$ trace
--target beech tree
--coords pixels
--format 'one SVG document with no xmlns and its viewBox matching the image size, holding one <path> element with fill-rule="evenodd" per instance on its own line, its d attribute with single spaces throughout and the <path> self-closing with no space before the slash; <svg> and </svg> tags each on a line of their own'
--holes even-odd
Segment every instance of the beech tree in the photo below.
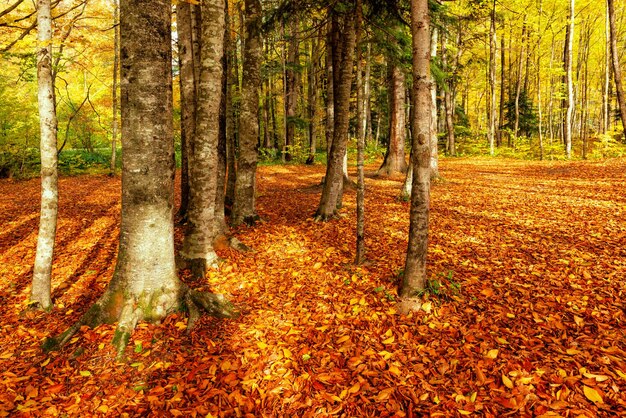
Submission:
<svg viewBox="0 0 626 418">
<path fill-rule="evenodd" d="M 611 60 L 616 89 L 620 118 L 621 119 L 625 137 L 626 137 L 626 98 L 622 82 L 622 75 L 617 47 L 617 35 L 615 21 L 614 0 L 607 0 L 607 6 L 609 26 L 610 36 L 610 45 L 612 61 Z"/>
<path fill-rule="evenodd" d="M 201 10 L 202 22 L 200 61 L 200 69 L 196 93 L 195 134 L 190 137 L 191 143 L 188 156 L 189 164 L 190 204 L 188 210 L 188 221 L 186 226 L 181 255 L 191 266 L 197 275 L 203 275 L 206 268 L 215 264 L 217 260 L 213 245 L 214 240 L 220 233 L 216 220 L 215 205 L 217 186 L 217 150 L 220 131 L 220 111 L 222 96 L 222 87 L 224 44 L 225 12 L 223 0 L 203 1 Z"/>
<path fill-rule="evenodd" d="M 51 275 L 56 233 L 58 209 L 57 137 L 57 122 L 52 63 L 52 22 L 50 0 L 39 0 L 37 11 L 38 40 L 37 59 L 38 98 L 40 127 L 41 181 L 41 204 L 39 228 L 30 300 L 32 304 L 49 311 L 52 307 L 51 294 Z"/>
<path fill-rule="evenodd" d="M 255 209 L 257 146 L 259 135 L 259 90 L 261 82 L 262 39 L 261 34 L 262 12 L 260 0 L 245 0 L 245 39 L 243 57 L 242 95 L 239 149 L 237 164 L 235 191 L 235 199 L 232 212 L 232 224 L 237 225 L 244 223 L 252 226 L 259 218 Z"/>
<path fill-rule="evenodd" d="M 404 298 L 411 298 L 417 296 L 419 292 L 424 289 L 427 278 L 426 259 L 428 239 L 429 208 L 430 192 L 430 145 L 431 129 L 430 122 L 432 102 L 431 98 L 430 75 L 430 20 L 427 0 L 411 0 L 411 13 L 412 51 L 414 90 L 412 95 L 414 110 L 412 114 L 413 122 L 411 131 L 413 176 L 411 197 L 409 240 L 404 273 L 398 291 L 399 295 Z"/>
<path fill-rule="evenodd" d="M 57 337 L 47 339 L 43 348 L 50 350 L 65 344 L 82 325 L 93 327 L 100 324 L 118 322 L 113 341 L 120 357 L 137 323 L 143 320 L 155 322 L 176 311 L 189 311 L 189 329 L 203 310 L 216 317 L 231 317 L 236 314 L 233 306 L 222 296 L 193 290 L 178 279 L 175 266 L 173 213 L 174 207 L 174 157 L 171 90 L 171 3 L 165 0 L 128 0 L 121 3 L 120 21 L 122 138 L 124 150 L 122 157 L 122 216 L 119 248 L 115 271 L 105 292 L 74 325 Z M 202 26 L 203 45 L 219 38 L 219 43 L 223 42 L 222 31 L 224 20 L 224 3 L 217 1 L 204 0 L 202 6 L 205 14 Z M 199 91 L 200 110 L 208 110 L 203 106 L 210 99 L 211 79 L 215 70 L 210 58 L 202 62 L 201 81 Z M 206 131 L 206 124 L 200 123 L 201 131 Z"/>
<path fill-rule="evenodd" d="M 347 147 L 350 115 L 350 100 L 356 37 L 355 28 L 354 4 L 351 2 L 341 3 L 343 11 L 330 10 L 332 30 L 332 39 L 330 43 L 332 60 L 333 94 L 334 113 L 332 139 L 321 198 L 316 214 L 316 219 L 325 221 L 333 217 L 341 204 L 344 179 L 344 162 Z"/>
</svg>

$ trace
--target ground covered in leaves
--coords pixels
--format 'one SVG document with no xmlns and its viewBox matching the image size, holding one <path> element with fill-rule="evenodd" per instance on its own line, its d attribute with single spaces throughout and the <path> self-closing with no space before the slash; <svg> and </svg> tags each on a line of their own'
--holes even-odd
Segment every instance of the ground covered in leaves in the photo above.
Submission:
<svg viewBox="0 0 626 418">
<path fill-rule="evenodd" d="M 235 231 L 239 239 L 256 250 L 253 254 L 222 250 L 223 265 L 204 282 L 191 285 L 225 294 L 244 311 L 236 320 L 201 319 L 191 334 L 185 335 L 186 317 L 174 315 L 160 325 L 141 324 L 131 339 L 125 362 L 116 362 L 111 342 L 114 326 L 84 329 L 60 352 L 45 355 L 39 348 L 44 338 L 70 326 L 102 292 L 113 272 L 118 237 L 120 180 L 101 176 L 79 176 L 60 180 L 60 214 L 53 291 L 56 306 L 51 314 L 25 312 L 36 242 L 39 190 L 39 180 L 0 183 L 0 415 L 47 416 L 271 416 L 444 416 L 467 415 L 502 416 L 606 416 L 626 414 L 626 348 L 624 307 L 626 270 L 626 161 L 554 163 L 458 159 L 441 162 L 443 179 L 433 186 L 429 262 L 431 279 L 430 294 L 420 312 L 406 316 L 396 314 L 396 282 L 402 268 L 408 230 L 408 204 L 397 199 L 402 178 L 367 178 L 366 205 L 367 265 L 354 267 L 354 191 L 347 192 L 341 219 L 319 224 L 311 218 L 318 201 L 323 167 L 282 166 L 260 167 L 258 209 L 264 223 Z"/>
</svg>

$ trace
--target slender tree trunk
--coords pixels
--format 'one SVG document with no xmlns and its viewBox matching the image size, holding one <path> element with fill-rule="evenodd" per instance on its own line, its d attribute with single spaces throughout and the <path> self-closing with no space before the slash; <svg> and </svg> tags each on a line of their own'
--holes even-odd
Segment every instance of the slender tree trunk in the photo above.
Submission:
<svg viewBox="0 0 626 418">
<path fill-rule="evenodd" d="M 525 52 L 525 44 L 527 27 L 526 23 L 527 15 L 524 15 L 524 19 L 522 29 L 521 38 L 521 48 L 518 60 L 517 77 L 516 82 L 515 105 L 515 117 L 513 137 L 513 149 L 516 146 L 519 133 L 520 113 L 520 102 L 519 104 L 522 88 L 522 83 L 523 61 L 524 56 Z"/>
<path fill-rule="evenodd" d="M 112 92 L 112 135 L 111 152 L 112 150 L 110 165 L 110 175 L 115 176 L 117 163 L 116 158 L 118 127 L 118 99 L 117 92 L 118 88 L 119 52 L 119 4 L 118 0 L 114 0 L 114 58 L 113 69 Z"/>
<path fill-rule="evenodd" d="M 239 131 L 239 109 L 233 102 L 233 98 L 239 99 L 241 97 L 239 83 L 237 40 L 229 37 L 229 41 L 227 53 L 229 58 L 228 73 L 229 83 L 228 81 L 229 88 L 226 100 L 227 113 L 226 130 L 227 140 L 226 144 L 227 154 L 227 171 L 225 201 L 225 206 L 232 209 L 235 198 L 236 170 L 236 148 Z M 241 27 L 239 33 L 244 30 Z"/>
<path fill-rule="evenodd" d="M 311 41 L 311 47 L 309 73 L 308 94 L 309 142 L 309 156 L 306 161 L 307 164 L 313 164 L 317 150 L 318 122 L 318 75 L 320 56 L 320 45 L 323 39 L 323 32 L 320 26 L 318 39 L 313 38 Z"/>
<path fill-rule="evenodd" d="M 341 203 L 344 178 L 344 161 L 347 146 L 350 114 L 350 102 L 355 44 L 355 19 L 353 13 L 348 12 L 341 17 L 343 28 L 339 28 L 339 16 L 333 15 L 333 30 L 336 41 L 332 43 L 333 58 L 334 78 L 333 82 L 334 92 L 334 107 L 336 112 L 334 121 L 332 145 L 330 150 L 324 184 L 319 206 L 316 215 L 316 219 L 324 221 L 333 217 Z"/>
<path fill-rule="evenodd" d="M 430 139 L 431 149 L 430 156 L 431 180 L 440 179 L 438 161 L 438 132 L 437 109 L 437 86 L 435 82 L 431 80 L 431 108 L 430 131 Z M 437 55 L 438 36 L 438 32 L 437 28 L 433 28 L 431 35 L 430 49 L 431 61 L 435 59 Z M 407 170 L 407 178 L 412 168 L 411 158 L 409 164 L 409 170 Z M 411 103 L 411 110 L 414 111 L 414 107 Z M 411 136 L 412 139 L 412 131 L 416 128 L 412 127 Z M 411 96 L 411 102 L 414 103 L 414 102 Z M 413 121 L 413 117 L 411 115 L 411 121 Z"/>
<path fill-rule="evenodd" d="M 215 215 L 216 233 L 223 235 L 228 235 L 229 231 L 225 218 L 225 190 L 227 174 L 227 135 L 228 113 L 227 98 L 229 86 L 229 61 L 227 52 L 230 47 L 230 21 L 228 0 L 224 0 L 224 10 L 225 24 L 223 34 L 224 53 L 221 61 L 222 69 L 221 90 L 219 124 L 219 132 L 217 148 L 217 164 L 216 183 L 215 206 Z"/>
<path fill-rule="evenodd" d="M 365 68 L 364 85 L 364 98 L 365 112 L 364 116 L 365 136 L 365 143 L 367 144 L 371 142 L 373 135 L 372 121 L 371 108 L 371 42 L 368 41 L 367 46 L 367 52 Z"/>
<path fill-rule="evenodd" d="M 237 161 L 237 172 L 232 220 L 233 226 L 245 223 L 252 226 L 259 219 L 255 207 L 257 152 L 257 146 L 259 134 L 259 119 L 258 115 L 259 99 L 259 88 L 261 80 L 262 40 L 261 34 L 262 12 L 260 0 L 245 0 L 245 41 L 243 55 L 242 104 L 240 127 L 239 155 Z"/>
<path fill-rule="evenodd" d="M 501 81 L 500 89 L 499 112 L 498 132 L 497 133 L 496 146 L 498 147 L 502 146 L 502 139 L 505 121 L 506 87 L 507 89 L 506 82 L 505 72 L 506 66 L 506 58 L 505 39 L 503 34 L 501 39 L 500 52 L 500 61 L 501 65 L 500 70 L 500 83 Z"/>
<path fill-rule="evenodd" d="M 118 321 L 113 343 L 121 357 L 133 331 L 139 321 L 146 320 L 156 323 L 172 312 L 189 311 L 189 329 L 199 316 L 202 309 L 217 317 L 229 317 L 235 315 L 234 307 L 221 296 L 191 290 L 177 278 L 174 253 L 174 153 L 172 115 L 171 41 L 170 28 L 171 2 L 163 0 L 129 0 L 121 3 L 121 81 L 122 136 L 124 143 L 122 182 L 122 220 L 120 228 L 120 242 L 115 272 L 104 294 L 76 323 L 58 337 L 46 339 L 44 350 L 57 349 L 68 341 L 82 325 L 92 326 Z M 205 2 L 205 13 L 214 20 L 211 5 Z"/>
<path fill-rule="evenodd" d="M 604 53 L 605 57 L 603 73 L 604 76 L 602 94 L 602 120 L 601 133 L 606 134 L 609 129 L 609 99 L 610 71 L 611 42 L 610 29 L 610 21 L 608 1 L 606 5 L 605 22 L 605 49 Z"/>
<path fill-rule="evenodd" d="M 195 61 L 198 57 L 194 57 L 193 39 L 192 8 L 198 7 L 186 2 L 179 2 L 177 7 L 178 50 L 179 54 L 180 72 L 181 131 L 181 202 L 178 214 L 182 219 L 186 219 L 189 203 L 189 163 L 190 145 L 193 144 L 195 133 L 196 103 L 196 78 L 197 80 Z"/>
<path fill-rule="evenodd" d="M 298 99 L 298 74 L 296 69 L 299 60 L 298 51 L 299 46 L 298 35 L 298 21 L 294 16 L 291 20 L 286 66 L 285 67 L 285 79 L 286 83 L 285 94 L 286 130 L 285 141 L 285 161 L 291 161 L 293 156 L 293 151 L 296 125 L 294 119 L 296 116 L 296 111 Z"/>
<path fill-rule="evenodd" d="M 405 155 L 405 146 L 406 126 L 405 119 L 406 115 L 405 108 L 406 95 L 405 82 L 405 76 L 400 67 L 394 63 L 389 62 L 389 72 L 388 76 L 389 84 L 389 127 L 388 146 L 384 161 L 378 171 L 378 175 L 389 175 L 397 172 L 406 173 L 407 165 Z"/>
<path fill-rule="evenodd" d="M 564 64 L 565 70 L 567 97 L 567 108 L 564 123 L 564 138 L 566 157 L 571 159 L 572 137 L 572 121 L 575 103 L 574 102 L 574 96 L 572 74 L 573 46 L 575 12 L 575 0 L 570 0 L 569 2 L 568 25 L 565 54 L 565 62 Z"/>
<path fill-rule="evenodd" d="M 214 264 L 218 260 L 213 247 L 213 242 L 218 233 L 215 215 L 215 204 L 217 185 L 217 149 L 219 138 L 220 125 L 219 121 L 222 91 L 222 82 L 224 46 L 223 30 L 225 25 L 224 4 L 223 0 L 204 0 L 202 10 L 201 67 L 198 88 L 196 122 L 196 134 L 193 139 L 192 151 L 189 155 L 190 173 L 190 206 L 188 212 L 188 223 L 180 256 L 190 262 L 195 275 L 203 275 L 206 267 Z"/>
<path fill-rule="evenodd" d="M 541 21 L 541 17 L 543 13 L 543 4 L 542 0 L 539 0 L 538 27 L 537 52 L 537 89 L 538 111 L 538 130 L 540 153 L 540 160 L 544 160 L 543 124 L 542 101 L 541 88 L 542 88 L 541 81 L 541 46 L 542 36 Z"/>
<path fill-rule="evenodd" d="M 424 289 L 427 278 L 426 260 L 428 243 L 430 184 L 430 117 L 431 113 L 430 62 L 430 39 L 429 32 L 430 26 L 427 0 L 411 0 L 411 24 L 413 52 L 414 107 L 412 129 L 412 146 L 413 186 L 411 196 L 409 240 L 404 273 L 398 292 L 401 297 L 406 298 L 416 297 L 420 291 Z"/>
<path fill-rule="evenodd" d="M 488 119 L 489 123 L 488 132 L 488 141 L 490 149 L 490 155 L 495 155 L 496 116 L 496 55 L 497 51 L 496 26 L 496 1 L 494 0 L 491 12 L 490 24 L 489 45 L 490 52 L 489 61 L 489 94 Z"/>
<path fill-rule="evenodd" d="M 52 310 L 51 291 L 51 275 L 56 233 L 58 209 L 57 137 L 57 120 L 54 95 L 54 87 L 52 69 L 52 24 L 50 0 L 39 0 L 37 8 L 38 41 L 37 58 L 38 102 L 40 126 L 41 182 L 41 201 L 40 218 L 30 302 L 32 304 L 47 311 Z"/>
<path fill-rule="evenodd" d="M 325 58 L 326 70 L 326 116 L 325 133 L 327 157 L 327 165 L 330 158 L 330 152 L 332 144 L 334 125 L 334 77 L 332 53 L 333 36 L 332 25 L 329 23 L 326 46 L 327 53 Z"/>
<path fill-rule="evenodd" d="M 454 103 L 452 95 L 452 83 L 449 79 L 447 82 L 447 87 L 444 91 L 445 122 L 447 139 L 446 146 L 447 151 L 450 156 L 455 156 L 456 154 L 455 136 L 454 127 Z M 448 74 L 447 77 L 450 78 L 450 68 L 448 64 L 447 35 L 442 35 L 442 64 L 445 70 Z"/>
<path fill-rule="evenodd" d="M 364 177 L 364 159 L 365 127 L 363 126 L 364 116 L 363 96 L 364 92 L 362 82 L 362 66 L 361 43 L 363 19 L 362 14 L 362 0 L 356 0 L 356 51 L 357 91 L 357 160 L 357 208 L 356 213 L 357 217 L 356 232 L 356 247 L 355 264 L 359 265 L 363 263 L 365 256 L 365 237 L 364 233 L 365 213 L 365 206 L 364 196 L 365 192 Z"/>
<path fill-rule="evenodd" d="M 624 134 L 626 137 L 626 98 L 622 82 L 622 76 L 617 47 L 617 35 L 615 23 L 614 0 L 607 0 L 607 4 L 609 19 L 610 39 L 612 62 L 612 67 L 616 90 L 618 105 L 623 128 L 624 128 Z"/>
</svg>

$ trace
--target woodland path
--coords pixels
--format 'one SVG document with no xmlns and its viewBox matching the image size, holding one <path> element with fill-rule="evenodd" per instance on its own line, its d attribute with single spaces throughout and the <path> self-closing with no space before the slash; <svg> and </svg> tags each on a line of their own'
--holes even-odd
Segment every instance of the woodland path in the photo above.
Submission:
<svg viewBox="0 0 626 418">
<path fill-rule="evenodd" d="M 626 345 L 624 308 L 626 269 L 626 159 L 603 162 L 532 162 L 480 159 L 446 159 L 441 162 L 443 180 L 433 186 L 429 262 L 431 277 L 443 286 L 420 312 L 404 318 L 394 313 L 395 280 L 402 267 L 408 232 L 408 204 L 396 199 L 403 178 L 366 178 L 367 266 L 357 268 L 352 265 L 354 246 L 354 191 L 347 192 L 342 219 L 320 224 L 310 218 L 317 205 L 323 166 L 260 166 L 258 210 L 265 223 L 235 231 L 241 241 L 255 248 L 254 254 L 220 250 L 224 262 L 218 271 L 210 272 L 207 283 L 191 283 L 225 294 L 245 312 L 238 320 L 200 319 L 190 336 L 185 334 L 186 317 L 173 315 L 160 325 L 141 324 L 131 339 L 125 363 L 117 363 L 110 343 L 114 326 L 85 329 L 60 352 L 45 356 L 38 347 L 44 337 L 67 328 L 99 296 L 111 277 L 117 249 L 120 181 L 103 176 L 74 176 L 60 180 L 60 216 L 53 288 L 56 307 L 51 314 L 24 313 L 35 250 L 39 181 L 0 181 L 0 417 L 15 414 L 88 416 L 92 414 L 142 416 L 213 416 L 405 416 L 436 415 L 535 416 L 608 416 L 626 413 Z"/>
</svg>

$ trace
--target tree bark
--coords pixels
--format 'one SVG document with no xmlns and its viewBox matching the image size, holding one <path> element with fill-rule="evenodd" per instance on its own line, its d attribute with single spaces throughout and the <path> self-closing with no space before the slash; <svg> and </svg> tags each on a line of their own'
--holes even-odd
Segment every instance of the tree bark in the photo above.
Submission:
<svg viewBox="0 0 626 418">
<path fill-rule="evenodd" d="M 609 129 L 609 97 L 610 75 L 610 66 L 611 46 L 610 42 L 611 38 L 610 31 L 610 22 L 608 1 L 606 5 L 605 22 L 605 44 L 603 78 L 602 101 L 602 120 L 601 133 L 606 134 Z"/>
<path fill-rule="evenodd" d="M 356 229 L 356 240 L 355 263 L 358 265 L 363 263 L 365 258 L 365 238 L 364 234 L 365 212 L 365 205 L 364 196 L 365 192 L 364 177 L 364 156 L 365 130 L 362 122 L 364 109 L 363 102 L 362 73 L 361 41 L 363 20 L 362 11 L 362 0 L 356 0 L 356 38 L 355 42 L 356 46 L 356 60 L 357 82 L 356 81 L 357 94 L 356 98 L 357 102 L 357 184 L 356 214 L 357 216 Z"/>
<path fill-rule="evenodd" d="M 318 76 L 320 56 L 320 47 L 323 37 L 322 27 L 320 27 L 319 34 L 317 39 L 313 38 L 311 41 L 311 47 L 309 71 L 308 96 L 308 108 L 309 128 L 308 132 L 309 138 L 309 156 L 306 161 L 307 164 L 313 164 L 317 150 L 318 122 Z"/>
<path fill-rule="evenodd" d="M 438 162 L 438 132 L 437 109 L 437 86 L 435 82 L 431 82 L 431 109 L 430 132 L 431 155 L 430 156 L 431 180 L 438 179 L 440 178 Z M 434 28 L 431 35 L 431 40 L 430 47 L 431 61 L 435 59 L 437 54 L 438 36 L 438 30 Z M 412 163 L 409 160 L 409 170 L 407 170 L 407 177 Z M 414 111 L 412 104 L 411 107 Z"/>
<path fill-rule="evenodd" d="M 191 261 L 193 270 L 203 274 L 206 267 L 214 264 L 218 260 L 212 244 L 219 232 L 216 227 L 215 211 L 217 164 L 217 150 L 220 128 L 220 107 L 222 92 L 222 82 L 224 46 L 223 32 L 225 23 L 224 0 L 203 0 L 202 11 L 201 63 L 197 97 L 196 130 L 189 155 L 190 173 L 190 206 L 188 212 L 188 221 L 181 252 L 182 258 Z"/>
<path fill-rule="evenodd" d="M 412 144 L 413 186 L 411 196 L 409 240 L 404 273 L 398 292 L 401 297 L 406 298 L 416 297 L 425 286 L 427 278 L 426 260 L 428 239 L 430 180 L 430 118 L 431 114 L 430 65 L 430 39 L 429 32 L 430 26 L 427 0 L 411 0 L 411 24 L 413 53 L 414 105 L 412 132 Z"/>
<path fill-rule="evenodd" d="M 116 153 L 117 149 L 118 121 L 118 96 L 117 92 L 118 88 L 119 52 L 119 0 L 114 0 L 114 17 L 113 21 L 114 27 L 114 56 L 113 69 L 112 92 L 112 137 L 111 148 L 110 175 L 115 176 L 117 163 Z"/>
<path fill-rule="evenodd" d="M 235 199 L 236 169 L 236 147 L 240 121 L 238 108 L 233 103 L 233 97 L 240 98 L 239 80 L 237 50 L 237 40 L 229 37 L 228 48 L 226 51 L 228 58 L 228 64 L 227 68 L 228 74 L 228 89 L 226 99 L 226 110 L 227 114 L 226 125 L 226 138 L 227 172 L 225 198 L 225 205 L 231 210 Z M 233 33 L 238 31 L 233 27 Z"/>
<path fill-rule="evenodd" d="M 626 139 L 626 98 L 622 82 L 622 76 L 617 47 L 617 34 L 615 24 L 614 0 L 607 0 L 607 4 L 609 20 L 610 39 L 612 62 L 612 66 L 620 115 L 625 137 Z"/>
<path fill-rule="evenodd" d="M 37 307 L 48 311 L 52 309 L 51 290 L 51 275 L 58 215 L 58 182 L 57 159 L 57 118 L 56 114 L 52 62 L 52 33 L 50 0 L 39 0 L 37 11 L 38 38 L 37 59 L 38 100 L 40 127 L 41 182 L 41 201 L 40 218 L 30 302 Z"/>
<path fill-rule="evenodd" d="M 525 43 L 527 27 L 526 23 L 527 19 L 527 15 L 525 13 L 524 17 L 521 35 L 521 48 L 518 60 L 518 66 L 516 76 L 515 108 L 515 116 L 513 138 L 513 149 L 516 146 L 519 132 L 520 114 L 520 102 L 519 104 L 522 88 L 523 59 L 525 52 Z"/>
<path fill-rule="evenodd" d="M 447 145 L 447 151 L 450 156 L 456 156 L 455 132 L 454 129 L 454 118 L 455 106 L 452 94 L 452 84 L 450 70 L 448 63 L 447 38 L 447 35 L 444 34 L 442 41 L 442 65 L 447 73 L 447 87 L 444 91 L 445 122 L 446 129 Z"/>
<path fill-rule="evenodd" d="M 489 48 L 490 52 L 489 59 L 489 94 L 488 117 L 489 124 L 488 129 L 488 140 L 490 151 L 490 155 L 495 155 L 496 116 L 496 56 L 497 52 L 496 25 L 496 1 L 494 0 L 491 12 L 490 21 Z"/>
<path fill-rule="evenodd" d="M 196 110 L 196 72 L 195 61 L 200 57 L 194 56 L 193 37 L 193 28 L 192 21 L 193 17 L 192 8 L 198 7 L 186 2 L 179 2 L 177 6 L 178 49 L 180 66 L 180 77 L 181 127 L 181 202 L 178 214 L 182 219 L 186 220 L 190 197 L 189 170 L 189 164 L 190 146 L 194 143 Z"/>
<path fill-rule="evenodd" d="M 566 155 L 567 159 L 571 158 L 572 138 L 572 119 L 575 105 L 574 100 L 572 73 L 573 44 L 575 11 L 575 0 L 570 0 L 569 3 L 568 24 L 564 61 L 567 96 L 566 100 L 567 104 L 567 108 L 564 123 L 564 142 Z"/>
<path fill-rule="evenodd" d="M 296 125 L 294 119 L 296 116 L 296 110 L 298 98 L 298 74 L 296 69 L 299 65 L 299 57 L 298 50 L 299 46 L 298 33 L 298 20 L 293 16 L 290 25 L 290 35 L 288 46 L 287 59 L 285 67 L 285 79 L 286 83 L 285 92 L 285 115 L 286 119 L 285 150 L 284 157 L 286 161 L 291 161 L 293 156 L 293 151 Z"/>
<path fill-rule="evenodd" d="M 355 44 L 355 14 L 348 12 L 338 16 L 332 12 L 333 16 L 333 34 L 337 36 L 332 44 L 333 68 L 334 105 L 335 113 L 332 142 L 329 155 L 324 184 L 319 206 L 316 213 L 316 220 L 325 221 L 333 217 L 341 203 L 344 178 L 344 161 L 347 145 L 350 114 L 350 102 Z M 339 20 L 341 16 L 342 28 L 339 28 Z"/>
<path fill-rule="evenodd" d="M 193 326 L 202 309 L 217 317 L 230 317 L 236 314 L 232 305 L 221 296 L 191 290 L 177 278 L 175 265 L 173 213 L 174 205 L 174 152 L 172 119 L 170 2 L 165 0 L 129 0 L 121 3 L 121 93 L 123 153 L 122 188 L 122 220 L 120 230 L 120 242 L 116 266 L 111 282 L 99 300 L 69 329 L 57 337 L 47 339 L 43 346 L 46 351 L 59 348 L 83 325 L 91 326 L 118 321 L 113 343 L 121 357 L 136 323 L 143 320 L 155 322 L 174 312 L 189 311 L 189 327 Z M 214 36 L 210 27 L 215 20 L 212 5 L 205 1 L 205 12 L 211 19 L 202 33 Z M 206 83 L 201 83 L 200 103 L 206 99 Z M 207 69 L 205 60 L 201 78 L 206 78 Z"/>
<path fill-rule="evenodd" d="M 259 220 L 255 207 L 257 155 L 257 147 L 259 135 L 259 87 L 261 83 L 262 41 L 261 31 L 262 19 L 261 4 L 259 0 L 245 0 L 245 40 L 243 54 L 242 92 L 239 151 L 237 162 L 237 170 L 235 190 L 235 200 L 232 213 L 232 224 L 236 226 L 245 223 L 251 226 Z"/>
<path fill-rule="evenodd" d="M 405 76 L 401 69 L 397 64 L 390 62 L 388 67 L 389 71 L 388 79 L 389 81 L 389 140 L 387 150 L 384 161 L 378 171 L 378 175 L 389 175 L 396 172 L 405 173 L 407 168 L 405 156 L 405 143 L 406 129 L 405 118 L 406 114 L 405 109 L 406 94 L 405 83 Z"/>
<path fill-rule="evenodd" d="M 543 123 L 542 100 L 541 90 L 542 86 L 541 81 L 541 43 L 543 35 L 541 29 L 541 17 L 543 13 L 543 4 L 542 0 L 539 0 L 538 27 L 537 52 L 537 90 L 538 112 L 538 131 L 540 151 L 540 160 L 544 160 L 544 151 L 543 128 Z"/>
</svg>

